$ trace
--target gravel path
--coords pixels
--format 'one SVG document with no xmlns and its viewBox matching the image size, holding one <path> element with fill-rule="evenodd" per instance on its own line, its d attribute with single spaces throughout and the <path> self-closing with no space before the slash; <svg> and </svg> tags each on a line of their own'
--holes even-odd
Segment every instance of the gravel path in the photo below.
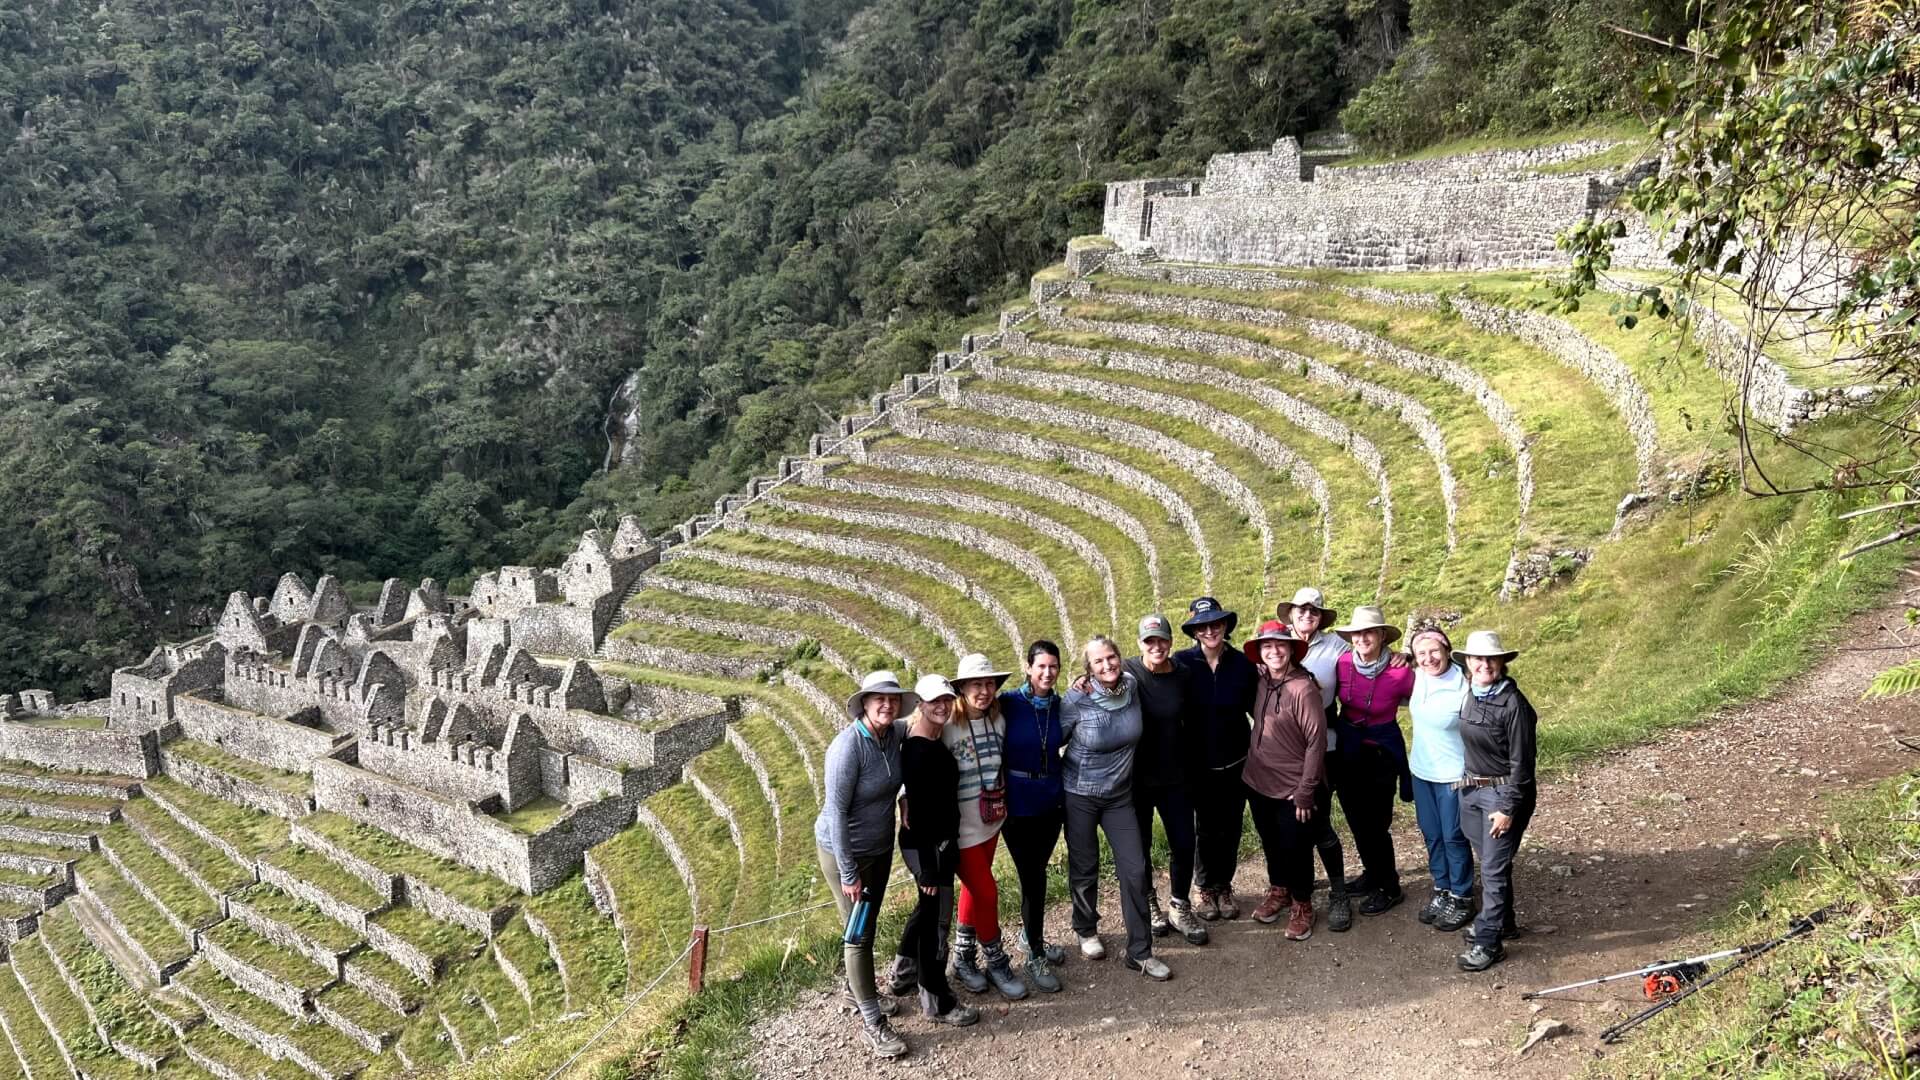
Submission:
<svg viewBox="0 0 1920 1080">
<path fill-rule="evenodd" d="M 1010 1004 L 989 996 L 970 999 L 985 1013 L 979 1026 L 959 1031 L 935 1029 L 906 998 L 898 1025 L 913 1053 L 893 1063 L 874 1060 L 835 992 L 817 991 L 755 1027 L 750 1065 L 765 1080 L 862 1076 L 1037 1078 L 1076 1077 L 1565 1076 L 1601 1054 L 1596 1032 L 1642 1005 L 1634 979 L 1559 998 L 1538 1009 L 1518 994 L 1700 950 L 1700 916 L 1720 908 L 1773 847 L 1816 830 L 1830 801 L 1920 762 L 1896 748 L 1893 735 L 1920 734 L 1920 696 L 1891 703 L 1859 701 L 1874 672 L 1920 654 L 1920 633 L 1904 631 L 1905 597 L 1855 619 L 1836 637 L 1832 654 L 1772 697 L 1642 746 L 1603 755 L 1544 785 L 1516 880 L 1520 918 L 1531 934 L 1510 944 L 1507 961 L 1482 976 L 1461 974 L 1452 963 L 1461 941 L 1416 923 L 1427 890 L 1423 852 L 1408 804 L 1396 814 L 1396 842 L 1410 901 L 1341 935 L 1325 931 L 1323 909 L 1312 939 L 1296 944 L 1247 918 L 1213 924 L 1213 943 L 1199 948 L 1162 938 L 1155 950 L 1175 971 L 1171 983 L 1153 984 L 1120 968 L 1111 935 L 1108 961 L 1073 960 L 1061 970 L 1066 992 Z M 1547 1017 L 1565 1021 L 1573 1032 L 1518 1055 L 1528 1027 Z M 1243 910 L 1250 912 L 1265 873 L 1257 855 L 1237 875 Z M 1118 934 L 1117 900 L 1109 887 L 1103 895 L 1104 929 Z M 1063 906 L 1049 920 L 1053 940 L 1072 941 Z"/>
</svg>

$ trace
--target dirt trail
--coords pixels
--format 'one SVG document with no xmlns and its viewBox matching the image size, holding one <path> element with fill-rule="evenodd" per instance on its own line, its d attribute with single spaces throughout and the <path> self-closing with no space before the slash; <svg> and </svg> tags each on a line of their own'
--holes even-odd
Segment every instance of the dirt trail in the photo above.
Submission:
<svg viewBox="0 0 1920 1080">
<path fill-rule="evenodd" d="M 1607 754 L 1546 784 L 1519 862 L 1518 914 L 1532 933 L 1509 946 L 1508 961 L 1480 976 L 1456 971 L 1459 935 L 1434 932 L 1414 919 L 1427 890 L 1424 852 L 1408 804 L 1396 813 L 1396 843 L 1410 901 L 1341 935 L 1326 931 L 1323 911 L 1311 941 L 1296 944 L 1248 918 L 1214 924 L 1210 946 L 1155 942 L 1176 977 L 1155 985 L 1107 960 L 1090 964 L 1075 956 L 1061 971 L 1067 990 L 1009 1005 L 990 995 L 969 999 L 985 1013 L 979 1026 L 959 1031 L 935 1029 L 906 998 L 898 1028 L 913 1047 L 910 1056 L 888 1064 L 872 1059 L 836 993 L 816 992 L 754 1028 L 752 1066 L 763 1079 L 875 1076 L 1107 1077 L 1562 1076 L 1578 1071 L 1601 1053 L 1596 1033 L 1640 1005 L 1633 979 L 1551 1001 L 1537 1014 L 1518 994 L 1690 952 L 1703 914 L 1723 909 L 1734 887 L 1777 845 L 1815 831 L 1831 803 L 1920 760 L 1895 748 L 1893 735 L 1920 733 L 1920 696 L 1891 703 L 1858 700 L 1873 672 L 1920 654 L 1903 644 L 1904 600 L 1857 617 L 1835 637 L 1832 653 L 1773 696 L 1638 747 Z M 1515 1052 L 1528 1027 L 1543 1016 L 1564 1020 L 1575 1030 L 1522 1056 Z M 1235 878 L 1247 912 L 1266 879 L 1257 854 Z M 1117 901 L 1109 886 L 1101 900 L 1110 957 L 1116 955 Z M 1053 940 L 1071 941 L 1064 906 L 1049 918 Z"/>
</svg>

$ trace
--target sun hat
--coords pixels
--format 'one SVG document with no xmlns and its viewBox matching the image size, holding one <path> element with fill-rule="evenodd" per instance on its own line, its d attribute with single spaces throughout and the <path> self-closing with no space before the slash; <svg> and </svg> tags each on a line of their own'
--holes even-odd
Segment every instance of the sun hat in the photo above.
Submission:
<svg viewBox="0 0 1920 1080">
<path fill-rule="evenodd" d="M 1380 629 L 1385 631 L 1383 647 L 1390 646 L 1401 637 L 1401 629 L 1387 622 L 1381 607 L 1370 605 L 1362 605 L 1355 608 L 1347 625 L 1335 627 L 1333 631 L 1344 640 L 1351 640 L 1350 634 L 1367 629 Z"/>
<path fill-rule="evenodd" d="M 1139 620 L 1137 640 L 1145 641 L 1153 637 L 1157 637 L 1172 641 L 1172 629 L 1169 620 L 1163 615 L 1155 613 L 1143 617 Z"/>
<path fill-rule="evenodd" d="M 914 696 L 922 703 L 944 697 L 957 697 L 956 692 L 947 678 L 938 674 L 931 673 L 920 676 L 913 689 Z"/>
<path fill-rule="evenodd" d="M 1326 606 L 1324 594 L 1319 588 L 1308 586 L 1297 590 L 1290 601 L 1283 605 L 1285 609 L 1276 613 L 1282 617 L 1282 621 L 1291 621 L 1291 609 L 1302 606 L 1314 608 L 1320 612 L 1325 624 L 1332 624 L 1338 618 L 1338 611 Z"/>
<path fill-rule="evenodd" d="M 904 713 L 918 706 L 918 699 L 916 695 L 900 686 L 897 676 L 892 670 L 879 669 L 868 673 L 861 681 L 860 688 L 846 700 L 846 710 L 851 720 L 860 720 L 864 715 L 864 699 L 872 694 L 892 695 L 902 697 L 900 712 Z"/>
<path fill-rule="evenodd" d="M 1010 671 L 995 670 L 987 656 L 981 653 L 972 653 L 961 658 L 955 674 L 950 681 L 953 685 L 976 679 L 992 679 L 996 681 L 996 687 L 1005 682 L 1010 675 Z"/>
<path fill-rule="evenodd" d="M 1505 661 L 1511 661 L 1519 655 L 1519 651 L 1505 648 L 1497 632 L 1488 630 L 1476 630 L 1469 634 L 1464 647 L 1453 651 L 1453 658 L 1463 663 L 1466 657 L 1496 658 Z"/>
<path fill-rule="evenodd" d="M 1198 628 L 1215 622 L 1226 621 L 1226 634 L 1231 634 L 1237 625 L 1237 614 L 1222 607 L 1216 599 L 1210 596 L 1203 596 L 1194 600 L 1189 606 L 1188 616 L 1181 626 L 1182 631 L 1191 637 Z"/>
<path fill-rule="evenodd" d="M 1288 625 L 1278 620 L 1267 620 L 1260 625 L 1258 632 L 1243 644 L 1243 652 L 1257 667 L 1261 665 L 1260 648 L 1261 643 L 1267 641 L 1279 641 L 1288 644 L 1294 660 L 1299 661 L 1304 655 L 1308 646 L 1307 642 L 1293 636 L 1291 629 Z"/>
</svg>

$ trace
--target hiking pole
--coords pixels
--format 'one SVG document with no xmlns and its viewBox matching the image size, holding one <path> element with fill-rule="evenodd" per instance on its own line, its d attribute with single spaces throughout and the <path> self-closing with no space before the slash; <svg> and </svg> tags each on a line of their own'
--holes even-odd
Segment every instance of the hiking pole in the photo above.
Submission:
<svg viewBox="0 0 1920 1080">
<path fill-rule="evenodd" d="M 1613 1043 L 1623 1035 L 1709 986 L 1722 977 L 1738 969 L 1763 954 L 1811 931 L 1824 920 L 1833 909 L 1830 905 L 1791 923 L 1787 932 L 1773 939 L 1741 948 L 1739 959 L 1672 995 L 1604 1030 L 1599 1037 L 1602 1043 Z"/>
<path fill-rule="evenodd" d="M 1748 945 L 1706 954 L 1681 960 L 1660 962 L 1630 971 L 1622 972 L 1533 992 L 1521 994 L 1521 1000 L 1531 1000 L 1575 989 L 1598 985 L 1622 979 L 1648 976 L 1679 969 L 1676 973 L 1688 981 L 1704 972 L 1704 966 L 1707 962 L 1738 955 L 1757 946 Z"/>
</svg>

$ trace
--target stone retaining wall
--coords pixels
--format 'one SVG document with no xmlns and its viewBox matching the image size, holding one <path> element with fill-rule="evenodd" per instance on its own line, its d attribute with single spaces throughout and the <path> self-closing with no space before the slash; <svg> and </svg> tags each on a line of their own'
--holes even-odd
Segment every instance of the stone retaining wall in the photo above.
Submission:
<svg viewBox="0 0 1920 1080">
<path fill-rule="evenodd" d="M 222 801 L 246 806 L 290 820 L 305 816 L 313 811 L 312 799 L 308 796 L 274 789 L 211 767 L 162 747 L 162 762 L 167 775 L 185 785 Z"/>
<path fill-rule="evenodd" d="M 824 506 L 776 495 L 768 497 L 767 506 L 794 513 L 818 515 L 849 524 L 939 539 L 985 555 L 1012 567 L 1031 581 L 1051 603 L 1060 622 L 1061 640 L 1077 641 L 1066 601 L 1057 578 L 1042 560 L 1029 551 L 984 530 L 957 522 L 902 513 L 862 510 L 839 506 Z M 1026 641 L 1015 629 L 1016 653 Z"/>
<path fill-rule="evenodd" d="M 333 950 L 307 937 L 296 929 L 261 912 L 242 899 L 229 899 L 228 904 L 229 917 L 247 927 L 259 936 L 282 948 L 298 953 L 332 973 L 335 979 L 343 978 L 344 961 L 358 946 L 345 950 Z"/>
<path fill-rule="evenodd" d="M 668 559 L 690 558 L 741 571 L 811 582 L 856 593 L 903 612 L 932 631 L 958 656 L 970 651 L 964 641 L 936 612 L 908 596 L 875 584 L 858 575 L 827 567 L 805 565 L 717 551 L 706 545 L 671 548 Z"/>
<path fill-rule="evenodd" d="M 275 887 L 295 898 L 315 906 L 330 918 L 360 933 L 365 935 L 369 917 L 393 906 L 393 901 L 389 900 L 370 909 L 362 909 L 342 901 L 331 893 L 274 864 L 270 854 L 255 863 L 259 880 Z"/>
<path fill-rule="evenodd" d="M 29 825 L 8 822 L 0 824 L 0 840 L 13 841 L 74 849 L 82 852 L 91 851 L 94 847 L 94 836 L 90 833 L 73 833 L 56 830 L 35 828 Z"/>
<path fill-rule="evenodd" d="M 637 821 L 640 826 L 647 828 L 664 850 L 686 889 L 691 911 L 701 911 L 697 880 L 692 870 L 691 863 L 678 841 L 650 807 L 643 804 L 637 811 Z"/>
<path fill-rule="evenodd" d="M 817 806 L 823 803 L 823 791 L 822 782 L 813 747 L 795 728 L 792 721 L 778 711 L 757 702 L 750 702 L 744 707 L 747 713 L 766 717 L 779 729 L 793 747 L 801 762 Z M 794 676 L 789 672 L 782 672 L 782 680 L 790 682 Z"/>
<path fill-rule="evenodd" d="M 1200 562 L 1203 591 L 1212 592 L 1213 555 L 1190 504 L 1171 488 L 1143 472 L 1106 455 L 1021 433 L 977 428 L 928 418 L 917 410 L 900 410 L 891 418 L 895 430 L 909 437 L 958 447 L 978 449 L 1043 462 L 1063 462 L 1080 471 L 1109 480 L 1121 486 L 1144 494 L 1158 502 L 1182 527 Z"/>
<path fill-rule="evenodd" d="M 888 453 L 871 457 L 868 463 L 883 469 L 1002 487 L 1036 496 L 1079 511 L 1114 526 L 1140 549 L 1157 608 L 1162 592 L 1158 552 L 1144 525 L 1133 514 L 1074 485 L 1019 470 L 977 461 L 899 453 Z M 1081 538 L 1093 555 L 1105 563 L 1105 557 L 1097 547 Z M 1111 567 L 1108 563 L 1106 577 L 1111 588 Z M 1110 610 L 1117 606 L 1110 600 Z"/>
<path fill-rule="evenodd" d="M 724 656 L 653 644 L 623 637 L 609 636 L 602 644 L 600 655 L 609 659 L 665 670 L 726 679 L 753 680 L 769 666 L 769 661 Z"/>
<path fill-rule="evenodd" d="M 332 732 L 246 711 L 191 694 L 182 694 L 175 697 L 174 712 L 182 734 L 187 738 L 217 746 L 226 752 L 274 769 L 290 772 L 307 772 L 313 759 L 331 753 L 339 738 Z"/>
<path fill-rule="evenodd" d="M 549 872 L 536 882 L 528 850 L 528 838 L 478 811 L 444 801 L 425 790 L 330 758 L 314 762 L 314 795 L 317 806 L 386 832 L 423 850 L 491 874 L 531 894 L 553 886 L 563 875 Z"/>
<path fill-rule="evenodd" d="M 753 774 L 761 792 L 769 807 L 775 836 L 775 852 L 783 850 L 783 814 L 779 798 L 767 766 L 750 743 L 733 727 L 729 726 L 725 735 L 726 744 L 732 747 Z"/>
<path fill-rule="evenodd" d="M 80 776 L 44 775 L 6 769 L 0 771 L 0 785 L 48 794 L 126 800 L 138 795 L 141 789 L 139 782 L 104 776 L 96 778 Z"/>
<path fill-rule="evenodd" d="M 296 1020 L 308 1019 L 307 1007 L 311 996 L 305 989 L 283 982 L 270 973 L 255 967 L 230 953 L 213 940 L 203 937 L 199 944 L 207 962 L 230 981 L 250 995 L 281 1010 Z"/>
<path fill-rule="evenodd" d="M 849 536 L 767 524 L 751 520 L 729 519 L 722 526 L 730 530 L 843 558 L 877 563 L 926 577 L 958 592 L 983 608 L 1003 632 L 1016 652 L 1024 647 L 1025 637 L 1010 612 L 996 596 L 964 575 L 943 564 L 895 545 Z"/>
<path fill-rule="evenodd" d="M 165 963 L 149 954 L 110 908 L 90 886 L 84 873 L 75 873 L 75 888 L 78 895 L 86 900 L 93 911 L 117 939 L 117 950 L 101 945 L 102 952 L 110 958 L 120 954 L 141 967 L 139 974 L 148 984 L 165 985 L 174 973 L 180 970 L 191 958 L 167 958 Z M 88 929 L 86 920 L 80 920 L 83 930 Z"/>
<path fill-rule="evenodd" d="M 174 850 L 159 831 L 152 829 L 137 817 L 130 815 L 123 818 L 132 830 L 165 861 L 171 865 L 197 887 L 210 896 L 222 896 L 222 889 L 217 887 L 201 873 L 201 868 L 191 859 Z M 247 864 L 254 874 L 257 881 L 257 871 Z"/>
<path fill-rule="evenodd" d="M 1457 361 L 1421 353 L 1344 323 L 1295 315 L 1276 309 L 1193 299 L 1184 311 L 1197 318 L 1242 322 L 1298 330 L 1315 339 L 1438 380 L 1471 397 L 1490 420 L 1514 456 L 1522 530 L 1534 493 L 1532 462 L 1526 431 L 1515 411 L 1484 377 Z M 1212 352 L 1225 351 L 1297 364 L 1307 362 L 1303 356 L 1232 335 L 1209 335 L 1215 342 L 1186 331 L 1177 337 L 1157 334 L 1152 343 L 1186 340 L 1193 344 L 1173 346 Z M 1417 295 L 1380 290 L 1368 290 L 1382 295 L 1355 298 L 1391 303 Z M 1173 273 L 1159 279 L 1194 285 L 1182 268 L 1175 268 Z M 1101 323 L 1118 335 L 1126 324 Z M 1103 291 L 1103 298 L 1131 302 L 1124 296 L 1107 296 Z"/>
<path fill-rule="evenodd" d="M 808 597 L 705 582 L 656 574 L 648 577 L 648 587 L 713 601 L 746 606 L 769 608 L 822 618 L 845 626 L 888 655 L 901 658 L 912 668 L 912 660 L 904 649 L 824 602 Z M 822 655 L 838 666 L 834 658 L 840 655 L 836 652 L 830 656 L 823 644 Z M 853 667 L 849 666 L 843 670 L 851 672 Z M 847 662 L 843 656 L 838 663 Z"/>
<path fill-rule="evenodd" d="M 140 778 L 154 776 L 159 770 L 158 739 L 153 731 L 45 727 L 21 722 L 0 721 L 0 758 L 23 761 L 58 770 L 112 774 Z"/>
<path fill-rule="evenodd" d="M 1326 188 L 1404 183 L 1427 184 L 1525 179 L 1544 167 L 1558 165 L 1599 154 L 1621 144 L 1621 139 L 1587 139 L 1526 149 L 1484 151 L 1437 158 L 1378 165 L 1323 165 L 1312 170 L 1312 183 Z"/>
<path fill-rule="evenodd" d="M 802 632 L 763 624 L 641 607 L 629 607 L 625 614 L 631 619 L 675 627 L 790 650 L 810 640 L 817 646 L 820 656 L 837 669 L 853 678 L 859 678 L 844 656 L 828 645 Z"/>
<path fill-rule="evenodd" d="M 0 795 L 0 813 L 11 813 L 51 819 L 73 821 L 106 826 L 119 819 L 120 812 L 117 806 L 96 809 L 37 802 L 27 797 L 15 797 L 8 795 Z"/>
</svg>

